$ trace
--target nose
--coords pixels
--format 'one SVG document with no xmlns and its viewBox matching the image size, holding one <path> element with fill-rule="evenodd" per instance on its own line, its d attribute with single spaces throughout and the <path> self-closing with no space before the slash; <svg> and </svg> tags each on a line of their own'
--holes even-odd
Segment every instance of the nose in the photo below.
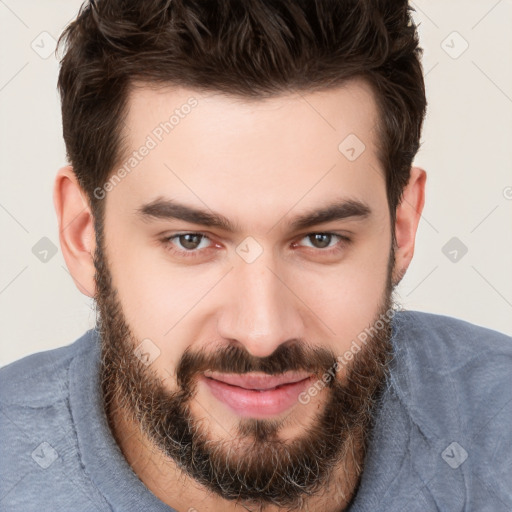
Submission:
<svg viewBox="0 0 512 512">
<path fill-rule="evenodd" d="M 287 273 L 273 262 L 271 257 L 261 256 L 254 262 L 239 261 L 224 283 L 226 288 L 223 293 L 227 299 L 219 313 L 217 327 L 219 336 L 226 340 L 234 341 L 242 345 L 251 354 L 257 357 L 265 357 L 270 355 L 282 344 L 302 338 L 304 334 L 304 328 L 300 310 L 302 303 L 287 284 Z"/>
</svg>

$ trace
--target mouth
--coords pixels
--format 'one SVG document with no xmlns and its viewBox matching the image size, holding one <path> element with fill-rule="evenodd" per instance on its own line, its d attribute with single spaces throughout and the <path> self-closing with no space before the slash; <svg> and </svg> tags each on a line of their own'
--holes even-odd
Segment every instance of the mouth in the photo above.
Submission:
<svg viewBox="0 0 512 512">
<path fill-rule="evenodd" d="M 200 379 L 206 386 L 214 398 L 226 405 L 230 410 L 239 416 L 257 418 L 266 418 L 282 414 L 298 403 L 298 397 L 307 387 L 312 379 L 312 375 L 302 372 L 290 372 L 277 376 L 273 376 L 261 373 L 237 374 L 222 374 L 218 372 L 205 371 Z"/>
</svg>

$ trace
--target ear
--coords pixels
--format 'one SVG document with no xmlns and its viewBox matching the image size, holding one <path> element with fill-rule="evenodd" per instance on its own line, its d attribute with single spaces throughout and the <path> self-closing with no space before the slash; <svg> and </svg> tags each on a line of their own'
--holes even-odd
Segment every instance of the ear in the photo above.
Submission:
<svg viewBox="0 0 512 512">
<path fill-rule="evenodd" d="M 414 254 L 415 238 L 419 222 L 424 206 L 426 175 L 426 171 L 418 167 L 412 167 L 409 180 L 403 192 L 402 200 L 398 206 L 396 212 L 395 232 L 397 245 L 395 251 L 395 262 L 393 272 L 393 282 L 396 286 L 401 280 L 405 274 Z"/>
<path fill-rule="evenodd" d="M 61 248 L 65 261 L 77 288 L 84 294 L 90 297 L 95 297 L 95 269 L 93 261 L 95 246 L 94 219 L 85 193 L 80 186 L 71 166 L 67 166 L 60 169 L 57 174 L 54 186 L 53 199 L 59 226 L 59 236 Z"/>
</svg>

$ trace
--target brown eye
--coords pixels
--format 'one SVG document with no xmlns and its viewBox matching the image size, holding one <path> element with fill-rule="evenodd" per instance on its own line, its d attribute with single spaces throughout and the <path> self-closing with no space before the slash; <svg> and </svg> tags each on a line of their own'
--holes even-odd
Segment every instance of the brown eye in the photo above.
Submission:
<svg viewBox="0 0 512 512">
<path fill-rule="evenodd" d="M 334 233 L 326 232 L 320 232 L 316 233 L 310 233 L 302 237 L 299 241 L 294 243 L 294 247 L 300 246 L 308 248 L 310 251 L 316 249 L 316 252 L 320 255 L 333 255 L 345 250 L 347 246 L 351 243 L 351 239 L 346 236 Z"/>
<path fill-rule="evenodd" d="M 332 239 L 332 234 L 324 233 L 313 233 L 315 234 L 308 235 L 309 241 L 310 240 L 315 248 L 323 249 L 324 248 L 329 247 L 330 244 Z"/>
<path fill-rule="evenodd" d="M 182 233 L 166 237 L 162 241 L 166 249 L 167 249 L 176 255 L 190 257 L 202 254 L 203 256 L 204 250 L 210 249 L 211 242 L 208 236 L 202 233 Z"/>
<path fill-rule="evenodd" d="M 204 237 L 203 235 L 194 233 L 186 233 L 188 234 L 177 235 L 176 237 L 182 247 L 188 250 L 194 250 L 198 248 L 198 246 Z"/>
</svg>

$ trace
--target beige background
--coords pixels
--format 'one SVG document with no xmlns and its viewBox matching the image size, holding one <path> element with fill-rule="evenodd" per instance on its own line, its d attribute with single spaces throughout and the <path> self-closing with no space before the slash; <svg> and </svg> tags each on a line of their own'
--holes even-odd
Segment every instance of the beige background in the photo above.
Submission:
<svg viewBox="0 0 512 512">
<path fill-rule="evenodd" d="M 407 308 L 449 315 L 512 334 L 512 29 L 512 0 L 419 0 L 414 3 L 423 48 L 429 109 L 420 152 L 414 162 L 428 171 L 427 202 L 419 229 L 415 259 L 399 288 L 401 302 Z M 52 50 L 63 28 L 76 14 L 81 2 L 73 0 L 0 0 L 0 104 L 1 112 L 0 223 L 2 239 L 0 285 L 0 305 L 2 330 L 0 366 L 33 352 L 69 344 L 94 325 L 95 318 L 92 301 L 79 293 L 72 282 L 59 249 L 44 262 L 35 256 L 44 244 L 58 245 L 58 230 L 52 202 L 53 179 L 57 169 L 66 163 L 61 131 L 59 98 L 56 89 L 58 64 Z M 460 243 L 467 247 L 467 254 L 461 257 Z M 444 247 L 455 236 L 457 245 Z"/>
</svg>

